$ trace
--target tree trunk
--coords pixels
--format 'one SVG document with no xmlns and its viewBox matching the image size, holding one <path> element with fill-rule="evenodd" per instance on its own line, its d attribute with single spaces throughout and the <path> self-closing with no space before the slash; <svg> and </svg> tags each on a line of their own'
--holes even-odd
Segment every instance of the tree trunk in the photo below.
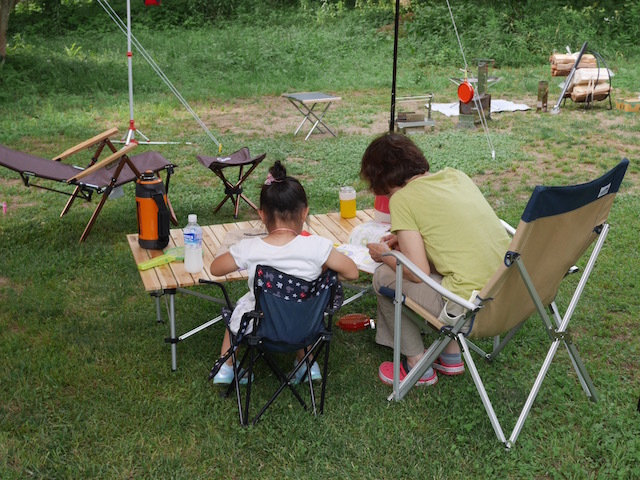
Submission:
<svg viewBox="0 0 640 480">
<path fill-rule="evenodd" d="M 6 56 L 7 40 L 7 34 L 9 22 L 9 17 L 11 12 L 19 0 L 0 0 L 0 59 L 4 60 Z"/>
</svg>

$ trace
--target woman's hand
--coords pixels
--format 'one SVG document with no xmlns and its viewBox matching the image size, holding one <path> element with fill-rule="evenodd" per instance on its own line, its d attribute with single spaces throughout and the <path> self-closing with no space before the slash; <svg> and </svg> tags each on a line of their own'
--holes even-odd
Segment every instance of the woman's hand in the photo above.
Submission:
<svg viewBox="0 0 640 480">
<path fill-rule="evenodd" d="M 399 249 L 398 241 L 398 237 L 393 234 L 389 234 L 381 238 L 381 241 L 385 243 L 392 249 Z"/>
<path fill-rule="evenodd" d="M 390 246 L 384 241 L 379 243 L 371 243 L 367 244 L 367 248 L 369 249 L 369 253 L 372 258 L 375 262 L 382 262 L 382 254 L 391 250 Z"/>
</svg>

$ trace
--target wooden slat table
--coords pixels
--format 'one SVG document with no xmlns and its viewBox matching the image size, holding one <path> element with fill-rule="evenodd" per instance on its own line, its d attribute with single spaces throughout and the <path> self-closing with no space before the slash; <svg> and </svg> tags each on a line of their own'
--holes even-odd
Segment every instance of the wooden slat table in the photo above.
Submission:
<svg viewBox="0 0 640 480">
<path fill-rule="evenodd" d="M 199 284 L 201 279 L 223 282 L 242 280 L 247 281 L 247 271 L 240 271 L 221 277 L 210 274 L 209 268 L 226 234 L 231 231 L 241 229 L 263 228 L 262 222 L 258 220 L 240 222 L 203 226 L 203 269 L 197 274 L 186 273 L 183 262 L 174 262 L 139 272 L 144 288 L 155 299 L 157 321 L 162 322 L 160 296 L 168 295 L 167 313 L 170 327 L 170 337 L 166 339 L 171 346 L 171 367 L 174 372 L 177 368 L 177 343 L 218 322 L 222 317 L 218 316 L 181 335 L 176 336 L 176 323 L 175 294 L 178 292 L 196 296 L 213 302 L 224 303 L 219 299 L 188 289 Z M 361 210 L 356 212 L 356 218 L 344 219 L 336 212 L 324 214 L 310 215 L 303 228 L 308 232 L 331 239 L 335 245 L 347 242 L 352 229 L 357 225 L 374 220 L 374 210 Z M 135 261 L 138 264 L 161 255 L 163 251 L 142 249 L 138 243 L 138 234 L 128 234 L 127 239 Z M 170 240 L 168 247 L 183 246 L 183 229 L 171 229 Z M 367 289 L 363 289 L 345 302 L 345 304 L 363 295 Z"/>
</svg>

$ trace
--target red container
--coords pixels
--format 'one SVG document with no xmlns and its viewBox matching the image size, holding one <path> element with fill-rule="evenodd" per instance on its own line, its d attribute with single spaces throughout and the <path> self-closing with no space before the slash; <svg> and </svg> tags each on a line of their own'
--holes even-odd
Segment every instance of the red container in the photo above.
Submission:
<svg viewBox="0 0 640 480">
<path fill-rule="evenodd" d="M 364 330 L 370 326 L 370 318 L 363 314 L 348 314 L 343 316 L 342 316 L 336 324 L 340 328 L 345 331 L 359 331 Z"/>
</svg>

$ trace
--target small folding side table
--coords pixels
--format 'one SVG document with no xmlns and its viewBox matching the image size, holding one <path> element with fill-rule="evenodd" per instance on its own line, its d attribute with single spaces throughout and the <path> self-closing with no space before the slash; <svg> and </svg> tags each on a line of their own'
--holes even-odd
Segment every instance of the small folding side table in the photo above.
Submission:
<svg viewBox="0 0 640 480">
<path fill-rule="evenodd" d="M 320 133 L 325 133 L 324 129 L 336 138 L 336 134 L 324 123 L 323 118 L 332 102 L 341 100 L 341 97 L 334 96 L 319 92 L 310 92 L 308 93 L 299 93 L 283 94 L 282 96 L 288 99 L 304 117 L 304 118 L 295 131 L 294 137 L 300 130 L 306 121 L 310 122 L 312 126 L 305 138 L 306 141 L 316 128 Z M 324 108 L 321 106 L 316 109 L 319 104 L 324 104 Z"/>
<path fill-rule="evenodd" d="M 225 198 L 218 205 L 213 212 L 216 214 L 228 199 L 232 199 L 234 206 L 234 218 L 238 218 L 239 202 L 241 198 L 251 207 L 257 211 L 258 207 L 248 198 L 244 195 L 243 191 L 242 184 L 266 156 L 266 153 L 252 157 L 248 148 L 244 147 L 228 156 L 220 157 L 210 157 L 202 155 L 196 155 L 201 164 L 208 168 L 221 179 L 225 187 Z M 224 169 L 228 167 L 239 167 L 238 180 L 234 183 L 226 178 L 224 174 Z M 243 173 L 245 165 L 249 167 L 247 171 Z"/>
</svg>

